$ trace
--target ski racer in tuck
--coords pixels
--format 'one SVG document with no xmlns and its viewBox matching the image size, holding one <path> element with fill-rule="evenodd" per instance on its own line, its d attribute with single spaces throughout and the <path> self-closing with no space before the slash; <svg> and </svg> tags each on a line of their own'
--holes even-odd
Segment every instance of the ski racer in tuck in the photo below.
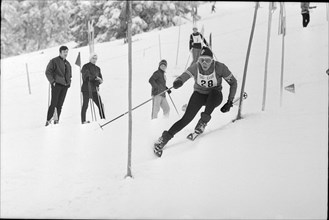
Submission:
<svg viewBox="0 0 329 220">
<path fill-rule="evenodd" d="M 173 138 L 175 134 L 181 130 L 191 122 L 202 107 L 205 106 L 204 112 L 201 112 L 201 116 L 195 128 L 195 133 L 199 134 L 203 133 L 204 129 L 211 118 L 211 115 L 215 108 L 219 106 L 223 100 L 222 91 L 222 78 L 230 85 L 228 99 L 221 109 L 222 113 L 228 112 L 233 105 L 233 100 L 237 90 L 237 81 L 226 65 L 214 60 L 212 51 L 207 47 L 203 47 L 197 63 L 195 63 L 189 67 L 178 77 L 174 80 L 173 85 L 174 89 L 180 88 L 189 78 L 195 78 L 194 89 L 189 101 L 185 112 L 181 119 L 174 123 L 170 129 L 163 131 L 162 135 L 154 145 L 154 151 L 157 156 L 161 157 L 163 147 L 167 144 L 169 140 Z"/>
</svg>

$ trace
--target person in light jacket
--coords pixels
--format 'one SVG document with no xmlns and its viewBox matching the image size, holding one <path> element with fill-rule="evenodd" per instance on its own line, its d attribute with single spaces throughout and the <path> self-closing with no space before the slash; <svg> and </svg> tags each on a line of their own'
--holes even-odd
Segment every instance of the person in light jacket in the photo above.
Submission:
<svg viewBox="0 0 329 220">
<path fill-rule="evenodd" d="M 167 61 L 165 60 L 161 60 L 158 68 L 152 75 L 149 79 L 149 83 L 150 83 L 152 87 L 152 91 L 151 94 L 153 97 L 152 110 L 152 114 L 151 119 L 156 119 L 161 108 L 165 117 L 168 117 L 170 112 L 170 108 L 166 98 L 166 94 L 162 92 L 169 88 L 166 85 L 166 80 L 165 73 L 167 66 Z M 168 94 L 172 93 L 170 92 L 172 91 L 168 90 Z M 160 95 L 158 94 L 163 93 Z"/>
<path fill-rule="evenodd" d="M 191 64 L 191 65 L 197 62 L 200 55 L 201 48 L 204 46 L 210 47 L 209 46 L 207 42 L 201 33 L 199 33 L 197 27 L 193 27 L 193 33 L 190 35 L 189 48 L 192 53 L 193 60 Z"/>
</svg>

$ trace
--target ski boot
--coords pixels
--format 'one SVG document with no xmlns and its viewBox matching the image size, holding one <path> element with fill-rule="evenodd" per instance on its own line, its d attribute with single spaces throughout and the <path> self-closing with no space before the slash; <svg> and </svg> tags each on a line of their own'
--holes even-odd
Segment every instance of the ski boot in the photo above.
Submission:
<svg viewBox="0 0 329 220">
<path fill-rule="evenodd" d="M 201 117 L 197 124 L 195 128 L 195 133 L 198 134 L 198 135 L 203 133 L 208 122 L 210 121 L 211 117 L 211 116 L 203 112 L 201 113 Z"/>
<path fill-rule="evenodd" d="M 161 157 L 163 150 L 164 146 L 168 143 L 167 142 L 174 136 L 172 135 L 167 131 L 165 131 L 161 134 L 163 135 L 157 140 L 158 141 L 154 143 L 154 153 L 159 157 Z"/>
</svg>

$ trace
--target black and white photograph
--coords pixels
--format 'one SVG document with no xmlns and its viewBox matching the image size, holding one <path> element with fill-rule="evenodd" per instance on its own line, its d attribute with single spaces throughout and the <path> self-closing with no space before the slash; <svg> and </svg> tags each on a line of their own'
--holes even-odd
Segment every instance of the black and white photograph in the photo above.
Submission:
<svg viewBox="0 0 329 220">
<path fill-rule="evenodd" d="M 329 3 L 319 2 L 180 1 L 42 0 L 1 0 L 0 147 L 0 219 L 249 219 L 328 219 L 328 179 L 329 41 Z"/>
</svg>

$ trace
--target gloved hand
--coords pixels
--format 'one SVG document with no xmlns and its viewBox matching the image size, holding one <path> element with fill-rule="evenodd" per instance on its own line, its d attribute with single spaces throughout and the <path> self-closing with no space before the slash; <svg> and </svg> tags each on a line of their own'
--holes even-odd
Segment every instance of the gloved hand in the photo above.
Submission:
<svg viewBox="0 0 329 220">
<path fill-rule="evenodd" d="M 227 103 L 223 104 L 225 105 L 221 108 L 221 110 L 223 113 L 228 112 L 233 105 L 233 102 L 228 100 Z"/>
<path fill-rule="evenodd" d="M 103 81 L 100 77 L 96 77 L 96 79 L 94 79 L 100 83 L 98 84 L 102 84 L 103 82 Z"/>
<path fill-rule="evenodd" d="M 183 82 L 180 80 L 176 80 L 173 82 L 173 86 L 176 90 L 177 89 L 183 85 Z"/>
<path fill-rule="evenodd" d="M 166 86 L 167 92 L 169 94 L 172 92 L 169 88 L 168 90 L 168 86 L 167 88 Z"/>
</svg>

